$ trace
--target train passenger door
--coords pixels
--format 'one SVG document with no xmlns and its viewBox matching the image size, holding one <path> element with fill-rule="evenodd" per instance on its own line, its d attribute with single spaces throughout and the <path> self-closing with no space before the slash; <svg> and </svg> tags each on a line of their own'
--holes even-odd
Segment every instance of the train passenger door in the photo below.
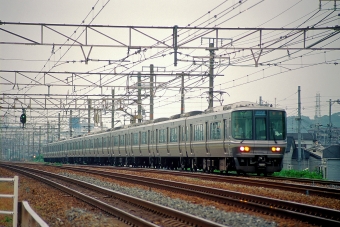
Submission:
<svg viewBox="0 0 340 227">
<path fill-rule="evenodd" d="M 182 156 L 183 152 L 181 145 L 182 139 L 182 135 L 180 134 L 182 134 L 181 130 L 181 126 L 178 126 L 178 136 L 177 134 L 178 138 L 177 137 L 178 141 L 178 147 L 180 155 Z"/>
<path fill-rule="evenodd" d="M 150 152 L 151 154 L 150 149 L 150 130 L 148 130 L 147 133 L 147 148 L 149 156 L 150 156 Z"/>
<path fill-rule="evenodd" d="M 168 155 L 170 153 L 169 150 L 169 127 L 167 127 L 166 130 L 166 148 Z"/>
<path fill-rule="evenodd" d="M 156 129 L 155 141 L 156 145 L 156 153 L 159 154 L 158 145 L 158 136 L 159 132 L 158 134 L 158 129 Z"/>
<path fill-rule="evenodd" d="M 227 130 L 227 119 L 223 119 L 223 127 L 222 125 L 223 129 L 223 145 L 224 153 L 227 154 L 227 149 L 226 145 L 227 133 L 228 135 Z"/>
<path fill-rule="evenodd" d="M 211 153 L 209 152 L 208 143 L 208 122 L 205 122 L 205 133 L 204 140 L 206 152 L 207 154 Z"/>
<path fill-rule="evenodd" d="M 192 155 L 194 153 L 193 148 L 193 143 L 192 145 L 193 141 L 193 126 L 194 125 L 190 124 L 189 133 L 189 137 L 190 143 L 189 141 L 190 147 L 190 151 Z"/>
</svg>

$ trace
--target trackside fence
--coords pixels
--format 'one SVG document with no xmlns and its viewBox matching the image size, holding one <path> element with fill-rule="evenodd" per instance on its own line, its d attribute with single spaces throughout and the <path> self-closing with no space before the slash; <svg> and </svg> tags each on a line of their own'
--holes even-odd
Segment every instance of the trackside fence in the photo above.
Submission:
<svg viewBox="0 0 340 227">
<path fill-rule="evenodd" d="M 18 202 L 18 183 L 19 179 L 17 175 L 13 178 L 0 178 L 0 182 L 14 182 L 14 193 L 13 195 L 7 194 L 0 194 L 0 199 L 3 198 L 13 198 L 13 210 L 11 211 L 4 211 L 0 210 L 0 214 L 11 215 L 13 216 L 13 227 L 15 227 L 19 226 L 18 223 L 20 223 L 22 227 L 48 227 L 48 226 L 32 209 L 29 205 L 27 201 Z M 20 217 L 18 215 L 18 207 L 19 205 L 19 210 L 21 214 Z M 19 217 L 19 221 L 18 222 L 18 217 Z"/>
<path fill-rule="evenodd" d="M 14 194 L 0 194 L 0 198 L 13 198 L 13 210 L 11 211 L 4 211 L 0 210 L 0 214 L 11 215 L 12 215 L 13 219 L 13 227 L 17 227 L 18 221 L 18 183 L 19 179 L 18 176 L 13 177 L 15 178 L 0 178 L 0 182 L 14 182 Z"/>
<path fill-rule="evenodd" d="M 22 203 L 21 204 L 21 207 L 19 204 L 19 208 L 21 208 L 21 227 L 49 227 L 32 209 L 29 205 L 27 201 L 23 201 L 18 204 Z"/>
</svg>

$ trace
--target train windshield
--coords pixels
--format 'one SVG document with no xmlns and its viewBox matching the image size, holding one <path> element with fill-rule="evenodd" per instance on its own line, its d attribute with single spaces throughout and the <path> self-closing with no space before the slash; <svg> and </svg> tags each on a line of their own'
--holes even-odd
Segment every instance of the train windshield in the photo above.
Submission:
<svg viewBox="0 0 340 227">
<path fill-rule="evenodd" d="M 272 140 L 276 141 L 277 140 L 281 140 L 285 139 L 286 135 L 286 120 L 285 122 L 286 117 L 285 112 L 281 111 L 269 111 L 269 124 L 270 122 L 269 129 L 269 139 Z"/>
<path fill-rule="evenodd" d="M 286 116 L 284 111 L 255 110 L 250 110 L 246 111 L 238 111 L 232 112 L 232 137 L 236 139 L 243 140 L 281 140 L 285 139 L 286 135 Z"/>
<path fill-rule="evenodd" d="M 238 111 L 232 112 L 232 134 L 233 138 L 243 140 L 248 139 L 252 139 L 253 125 L 253 111 L 249 110 L 251 111 Z"/>
</svg>

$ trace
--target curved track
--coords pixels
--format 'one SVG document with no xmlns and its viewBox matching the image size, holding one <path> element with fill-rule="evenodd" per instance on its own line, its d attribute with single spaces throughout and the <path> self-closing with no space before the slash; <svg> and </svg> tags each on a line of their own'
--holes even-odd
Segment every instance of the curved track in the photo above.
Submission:
<svg viewBox="0 0 340 227">
<path fill-rule="evenodd" d="M 47 184 L 64 192 L 80 199 L 81 200 L 106 212 L 117 217 L 124 222 L 133 226 L 150 226 L 154 227 L 159 225 L 153 224 L 158 220 L 162 220 L 161 226 L 211 226 L 221 227 L 222 225 L 200 218 L 159 205 L 107 189 L 91 184 L 51 173 L 31 168 L 27 168 L 23 166 L 4 164 L 2 166 L 30 177 Z M 138 213 L 143 212 L 143 217 L 148 217 L 147 220 L 140 218 L 139 215 L 132 215 L 125 210 L 131 210 L 131 206 Z M 120 209 L 113 206 L 117 204 L 117 200 L 124 202 L 124 208 Z"/>
<path fill-rule="evenodd" d="M 301 179 L 301 181 L 297 181 L 297 178 L 292 178 L 298 182 L 309 183 L 310 185 L 297 184 L 285 182 L 265 181 L 257 179 L 267 179 L 265 178 L 241 177 L 233 176 L 215 175 L 213 174 L 195 173 L 179 171 L 170 171 L 155 169 L 139 169 L 119 167 L 95 166 L 90 166 L 93 168 L 98 168 L 123 170 L 144 172 L 148 172 L 152 173 L 173 175 L 197 178 L 207 180 L 222 182 L 245 185 L 249 186 L 253 186 L 278 189 L 316 196 L 320 196 L 329 198 L 340 199 L 340 190 L 338 189 L 329 187 L 313 186 L 313 182 L 317 183 L 317 181 L 310 180 L 306 179 Z M 330 185 L 328 181 L 324 181 L 324 185 L 326 186 Z M 65 167 L 73 165 L 62 165 Z M 274 178 L 275 180 L 278 178 Z M 279 178 L 283 180 L 285 179 Z"/>
<path fill-rule="evenodd" d="M 144 185 L 150 187 L 158 188 L 200 197 L 210 200 L 238 207 L 263 213 L 270 215 L 274 215 L 301 220 L 314 224 L 325 226 L 329 226 L 340 225 L 340 211 L 321 207 L 308 205 L 299 203 L 279 200 L 261 196 L 252 195 L 230 191 L 213 188 L 209 188 L 200 186 L 182 183 L 132 175 L 112 172 L 107 169 L 102 169 L 86 167 L 83 166 L 79 167 L 64 166 L 60 168 L 89 173 L 107 177 L 136 184 Z M 163 171 L 171 175 L 174 172 L 168 171 Z"/>
</svg>

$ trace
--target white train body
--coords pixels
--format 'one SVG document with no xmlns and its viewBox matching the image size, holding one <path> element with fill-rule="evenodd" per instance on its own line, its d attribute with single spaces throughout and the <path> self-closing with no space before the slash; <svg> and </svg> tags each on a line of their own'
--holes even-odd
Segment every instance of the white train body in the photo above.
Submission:
<svg viewBox="0 0 340 227">
<path fill-rule="evenodd" d="M 125 166 L 135 166 L 155 168 L 183 169 L 191 168 L 192 170 L 201 169 L 208 171 L 218 170 L 223 171 L 233 170 L 246 173 L 271 173 L 281 170 L 283 157 L 286 146 L 286 111 L 282 109 L 264 106 L 249 102 L 241 102 L 215 108 L 205 112 L 195 111 L 184 114 L 117 128 L 95 134 L 91 134 L 51 143 L 44 147 L 43 154 L 45 161 L 52 162 Z"/>
</svg>

